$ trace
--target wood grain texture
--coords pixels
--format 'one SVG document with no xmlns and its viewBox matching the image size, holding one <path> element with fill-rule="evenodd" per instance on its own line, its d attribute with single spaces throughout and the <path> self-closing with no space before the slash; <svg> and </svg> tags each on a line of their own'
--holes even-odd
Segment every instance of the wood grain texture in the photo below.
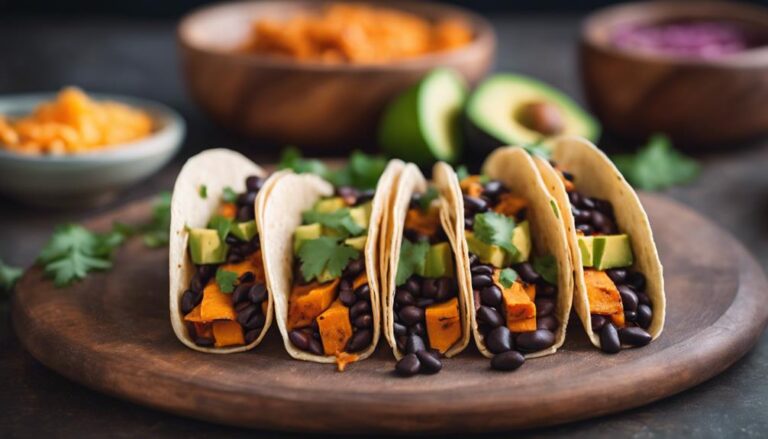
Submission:
<svg viewBox="0 0 768 439">
<path fill-rule="evenodd" d="M 747 140 L 768 132 L 768 112 L 763 110 L 768 97 L 768 47 L 762 47 L 719 59 L 683 59 L 650 54 L 634 53 L 613 47 L 611 35 L 616 26 L 629 23 L 655 23 L 680 19 L 731 20 L 742 25 L 747 31 L 765 38 L 768 33 L 768 11 L 759 6 L 729 2 L 644 2 L 609 7 L 587 18 L 582 29 L 580 53 L 582 80 L 589 103 L 606 128 L 615 133 L 640 140 L 655 132 L 668 133 L 677 144 L 684 146 L 721 146 L 725 143 Z"/>
<path fill-rule="evenodd" d="M 645 348 L 624 351 L 612 357 L 594 350 L 578 326 L 571 325 L 565 346 L 555 355 L 530 361 L 513 374 L 489 371 L 488 361 L 473 349 L 445 362 L 444 370 L 439 375 L 400 379 L 392 375 L 394 360 L 382 342 L 372 359 L 352 365 L 347 372 L 337 374 L 332 366 L 292 361 L 282 348 L 277 331 L 270 331 L 263 344 L 250 352 L 223 356 L 205 355 L 186 348 L 174 338 L 168 319 L 166 251 L 146 249 L 138 239 L 131 240 L 116 256 L 116 267 L 109 273 L 95 275 L 66 290 L 55 290 L 38 269 L 30 270 L 20 282 L 12 302 L 13 324 L 24 347 L 45 365 L 89 387 L 159 409 L 216 422 L 267 429 L 326 431 L 448 432 L 498 430 L 560 423 L 610 413 L 648 403 L 695 385 L 723 371 L 752 347 L 768 321 L 768 284 L 762 270 L 742 246 L 721 229 L 687 208 L 658 196 L 642 196 L 652 222 L 665 268 L 668 296 L 667 326 L 661 338 Z M 137 222 L 149 214 L 150 204 L 144 201 L 88 222 L 89 227 L 107 228 L 115 218 Z"/>
<path fill-rule="evenodd" d="M 495 52 L 495 36 L 491 25 L 482 17 L 459 8 L 433 3 L 399 1 L 387 2 L 386 7 L 405 10 L 430 19 L 457 18 L 468 24 L 475 33 L 475 40 L 467 46 L 451 51 L 383 64 L 327 64 L 240 53 L 234 51 L 246 38 L 252 22 L 260 18 L 284 19 L 296 13 L 318 10 L 329 1 L 297 1 L 230 2 L 208 7 L 184 17 L 177 32 L 182 62 L 182 69 L 190 92 L 195 101 L 220 125 L 248 137 L 338 152 L 373 143 L 380 113 L 392 98 L 423 77 L 425 73 L 438 66 L 454 68 L 471 83 L 477 82 L 490 68 Z"/>
</svg>

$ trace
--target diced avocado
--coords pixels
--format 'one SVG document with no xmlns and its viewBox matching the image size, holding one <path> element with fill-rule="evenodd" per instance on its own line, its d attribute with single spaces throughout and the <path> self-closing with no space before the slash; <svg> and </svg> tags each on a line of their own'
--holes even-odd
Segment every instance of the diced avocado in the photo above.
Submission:
<svg viewBox="0 0 768 439">
<path fill-rule="evenodd" d="M 633 255 L 628 235 L 623 234 L 611 235 L 597 236 L 593 237 L 593 259 L 594 267 L 599 270 L 630 266 L 633 262 Z"/>
<path fill-rule="evenodd" d="M 347 207 L 347 206 L 343 198 L 339 197 L 333 197 L 329 198 L 322 199 L 316 202 L 313 208 L 316 212 L 325 213 L 330 213 L 343 208 Z"/>
<path fill-rule="evenodd" d="M 593 255 L 594 236 L 578 236 L 578 246 L 581 254 L 582 260 L 582 265 L 585 267 L 590 267 L 594 266 Z"/>
<path fill-rule="evenodd" d="M 368 229 L 372 207 L 372 203 L 370 201 L 359 206 L 350 209 L 350 215 L 355 222 L 361 227 L 365 229 Z"/>
<path fill-rule="evenodd" d="M 442 242 L 430 246 L 425 263 L 424 277 L 432 278 L 449 277 L 453 277 L 454 273 L 454 263 L 452 251 L 449 242 Z"/>
<path fill-rule="evenodd" d="M 363 251 L 365 247 L 367 240 L 367 235 L 363 235 L 357 237 L 349 238 L 344 241 L 345 244 L 358 250 Z"/>
<path fill-rule="evenodd" d="M 567 135 L 582 136 L 594 141 L 599 137 L 600 127 L 596 120 L 567 95 L 547 84 L 526 76 L 510 74 L 497 74 L 488 78 L 479 85 L 468 99 L 466 109 L 466 130 L 467 144 L 479 152 L 489 151 L 503 145 L 533 144 L 548 140 L 558 135 Z"/>
<path fill-rule="evenodd" d="M 234 223 L 230 228 L 230 232 L 235 236 L 244 241 L 249 241 L 255 236 L 257 231 L 256 226 L 255 220 Z"/>
<path fill-rule="evenodd" d="M 217 230 L 200 228 L 194 228 L 189 230 L 189 250 L 192 261 L 196 264 L 216 264 L 225 262 L 228 247 L 226 243 L 222 241 L 218 234 Z"/>
<path fill-rule="evenodd" d="M 316 278 L 317 282 L 322 283 L 320 284 L 331 281 L 337 278 L 339 276 L 334 276 L 329 273 L 328 270 L 323 270 Z"/>
<path fill-rule="evenodd" d="M 526 262 L 530 257 L 532 246 L 530 232 L 530 226 L 528 221 L 522 221 L 517 225 L 513 231 L 512 244 L 517 248 L 518 252 L 510 259 L 512 264 Z"/>
<path fill-rule="evenodd" d="M 320 223 L 315 223 L 307 225 L 302 225 L 296 228 L 294 235 L 294 253 L 297 253 L 303 243 L 303 242 L 319 238 L 322 234 L 323 228 Z"/>
<path fill-rule="evenodd" d="M 507 252 L 498 246 L 494 245 L 488 244 L 474 237 L 473 232 L 466 232 L 466 239 L 468 246 L 470 252 L 478 256 L 481 262 L 493 265 L 494 267 L 501 268 L 510 265 L 510 258 Z"/>
</svg>

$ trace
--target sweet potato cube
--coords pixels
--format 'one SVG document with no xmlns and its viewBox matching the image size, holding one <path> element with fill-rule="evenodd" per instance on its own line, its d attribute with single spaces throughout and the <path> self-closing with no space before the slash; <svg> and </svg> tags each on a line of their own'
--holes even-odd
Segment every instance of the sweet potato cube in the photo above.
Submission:
<svg viewBox="0 0 768 439">
<path fill-rule="evenodd" d="M 336 289 L 341 279 L 338 278 L 333 281 L 318 285 L 311 289 L 294 286 L 289 302 L 288 319 L 288 328 L 291 329 L 308 326 L 331 305 L 336 296 Z"/>
<path fill-rule="evenodd" d="M 513 195 L 510 193 L 504 193 L 499 197 L 499 201 L 493 209 L 496 212 L 507 216 L 514 217 L 523 209 L 528 206 L 528 200 L 525 198 Z"/>
<path fill-rule="evenodd" d="M 623 312 L 619 313 L 613 314 L 610 317 L 614 325 L 620 328 L 625 326 L 625 316 Z"/>
<path fill-rule="evenodd" d="M 348 341 L 352 335 L 352 328 L 349 317 L 349 308 L 342 304 L 340 300 L 336 300 L 330 307 L 317 317 L 317 321 L 325 355 L 335 355 L 338 353 L 343 352 Z"/>
<path fill-rule="evenodd" d="M 524 332 L 536 329 L 536 309 L 535 304 L 532 300 L 521 282 L 515 282 L 508 288 L 502 289 L 502 295 L 507 325 L 511 332 Z M 531 321 L 533 329 L 529 329 L 531 326 Z"/>
<path fill-rule="evenodd" d="M 359 287 L 368 283 L 367 273 L 364 269 L 356 278 L 353 283 L 353 290 L 355 290 Z"/>
<path fill-rule="evenodd" d="M 260 251 L 256 252 L 248 258 L 238 263 L 231 263 L 225 264 L 220 267 L 222 270 L 237 273 L 238 278 L 247 272 L 250 272 L 254 275 L 257 282 L 261 283 L 265 283 L 265 276 Z"/>
<path fill-rule="evenodd" d="M 590 270 L 584 270 L 584 277 L 587 288 L 590 309 L 590 313 L 595 314 L 610 316 L 621 314 L 622 327 L 623 325 L 623 307 L 620 295 L 617 288 L 611 279 L 604 271 Z"/>
<path fill-rule="evenodd" d="M 243 332 L 241 325 L 235 321 L 216 321 L 212 323 L 213 329 L 214 343 L 216 347 L 222 347 L 236 345 L 240 345 L 245 344 Z"/>
<path fill-rule="evenodd" d="M 236 313 L 232 304 L 232 299 L 231 294 L 226 294 L 221 291 L 218 285 L 215 281 L 211 281 L 204 289 L 200 313 L 202 321 L 225 320 L 236 320 Z"/>
<path fill-rule="evenodd" d="M 417 208 L 412 208 L 407 211 L 405 223 L 405 229 L 409 229 L 417 231 L 420 234 L 426 236 L 433 236 L 440 226 L 439 209 L 437 208 L 430 208 L 425 212 Z"/>
<path fill-rule="evenodd" d="M 535 331 L 537 328 L 537 324 L 536 317 L 530 317 L 532 318 L 521 319 L 523 320 L 508 321 L 507 327 L 510 331 L 515 333 L 522 332 L 526 332 Z"/>
<path fill-rule="evenodd" d="M 463 194 L 473 197 L 477 197 L 481 196 L 484 190 L 482 183 L 480 183 L 480 175 L 473 175 L 465 178 L 460 181 L 460 186 Z"/>
<path fill-rule="evenodd" d="M 524 291 L 528 296 L 531 301 L 535 300 L 536 292 L 536 288 L 535 284 L 526 284 L 524 287 Z"/>
<path fill-rule="evenodd" d="M 201 316 L 201 310 L 202 304 L 198 304 L 196 307 L 187 314 L 184 316 L 184 320 L 190 322 L 194 322 L 198 323 L 203 322 L 203 320 Z"/>
<path fill-rule="evenodd" d="M 428 337 L 431 348 L 436 349 L 441 353 L 444 353 L 460 339 L 462 330 L 457 297 L 453 299 L 427 307 L 425 315 Z"/>
<path fill-rule="evenodd" d="M 217 213 L 225 218 L 234 219 L 236 215 L 237 211 L 237 206 L 233 203 L 224 203 L 219 206 Z"/>
</svg>

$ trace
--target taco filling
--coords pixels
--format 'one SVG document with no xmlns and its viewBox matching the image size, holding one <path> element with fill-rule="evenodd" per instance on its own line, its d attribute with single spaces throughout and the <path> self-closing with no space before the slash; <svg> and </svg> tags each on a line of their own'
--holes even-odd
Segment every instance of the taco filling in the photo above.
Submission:
<svg viewBox="0 0 768 439">
<path fill-rule="evenodd" d="M 181 299 L 181 308 L 189 335 L 196 345 L 203 347 L 222 347 L 247 345 L 256 340 L 264 329 L 269 302 L 260 249 L 260 243 L 255 220 L 255 198 L 266 180 L 256 176 L 250 176 L 245 180 L 246 192 L 237 194 L 230 188 L 225 189 L 220 205 L 205 228 L 192 228 L 188 230 L 189 236 L 187 250 L 195 269 L 188 286 Z M 205 189 L 202 185 L 199 190 L 202 198 L 206 198 Z"/>
<path fill-rule="evenodd" d="M 393 328 L 397 350 L 406 354 L 396 364 L 397 374 L 409 376 L 419 373 L 436 373 L 442 368 L 441 357 L 463 338 L 463 327 L 455 268 L 455 255 L 440 222 L 439 204 L 435 202 L 436 192 L 432 189 L 422 194 L 416 193 L 412 196 L 406 213 L 395 283 L 396 287 L 393 308 Z"/>
<path fill-rule="evenodd" d="M 312 208 L 302 213 L 302 223 L 293 233 L 294 279 L 288 303 L 287 321 L 288 337 L 292 345 L 302 351 L 321 356 L 335 356 L 341 370 L 346 363 L 358 360 L 356 354 L 370 347 L 373 340 L 374 311 L 364 255 L 372 207 L 373 191 L 361 191 L 348 187 L 339 187 L 334 197 L 320 198 Z"/>
<path fill-rule="evenodd" d="M 523 354 L 537 352 L 553 346 L 560 323 L 555 314 L 557 303 L 557 264 L 554 256 L 547 254 L 535 257 L 527 214 L 529 200 L 510 191 L 502 182 L 475 175 L 466 177 L 460 181 L 464 205 L 464 228 L 469 255 L 471 279 L 478 330 L 486 347 L 494 356 L 491 362 L 492 367 L 499 370 L 514 370 L 524 363 Z"/>
<path fill-rule="evenodd" d="M 653 309 L 651 301 L 646 292 L 646 277 L 642 272 L 632 269 L 634 258 L 629 235 L 619 231 L 614 214 L 614 207 L 609 201 L 587 196 L 579 192 L 574 176 L 566 171 L 558 169 L 555 163 L 551 163 L 562 179 L 569 199 L 576 229 L 578 248 L 582 259 L 592 330 L 599 334 L 602 351 L 609 353 L 617 353 L 622 345 L 643 346 L 649 343 L 653 337 L 647 332 L 653 319 Z"/>
</svg>

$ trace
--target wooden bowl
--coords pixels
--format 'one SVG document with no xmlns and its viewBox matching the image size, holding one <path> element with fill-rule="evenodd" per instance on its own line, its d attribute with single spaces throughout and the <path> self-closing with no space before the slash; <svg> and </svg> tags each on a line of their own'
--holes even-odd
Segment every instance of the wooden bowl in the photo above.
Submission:
<svg viewBox="0 0 768 439">
<path fill-rule="evenodd" d="M 625 51 L 612 45 L 611 36 L 616 26 L 634 23 L 646 24 L 685 19 L 708 19 L 734 21 L 753 32 L 768 35 L 768 9 L 745 4 L 710 2 L 645 2 L 608 7 L 591 15 L 583 23 L 580 53 L 582 78 L 589 103 L 608 131 L 637 140 L 644 139 L 653 132 L 667 133 L 678 146 L 719 146 L 752 138 L 768 132 L 768 45 L 716 59 L 684 59 L 660 55 Z"/>
<path fill-rule="evenodd" d="M 327 64 L 235 52 L 245 40 L 254 21 L 260 18 L 286 19 L 298 13 L 319 10 L 329 1 L 261 1 L 218 4 L 200 9 L 183 18 L 177 30 L 184 74 L 192 98 L 220 125 L 250 138 L 310 147 L 316 150 L 339 152 L 373 143 L 380 113 L 390 99 L 417 81 L 432 68 L 444 66 L 455 68 L 471 83 L 477 82 L 489 69 L 495 53 L 495 36 L 491 25 L 479 16 L 459 8 L 432 3 L 410 2 L 388 2 L 378 5 L 412 12 L 431 20 L 453 18 L 461 19 L 474 30 L 474 41 L 459 49 L 379 65 Z"/>
</svg>

